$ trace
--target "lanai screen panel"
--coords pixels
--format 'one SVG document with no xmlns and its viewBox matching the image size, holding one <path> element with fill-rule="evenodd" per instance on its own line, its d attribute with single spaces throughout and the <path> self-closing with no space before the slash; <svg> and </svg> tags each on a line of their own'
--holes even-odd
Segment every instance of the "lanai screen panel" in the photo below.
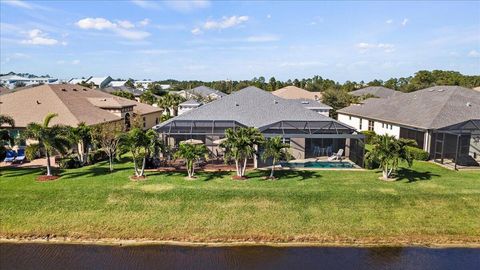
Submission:
<svg viewBox="0 0 480 270">
<path fill-rule="evenodd" d="M 221 121 L 213 120 L 175 120 L 157 129 L 157 133 L 158 132 L 170 135 L 197 135 L 208 134 L 215 135 L 213 134 L 223 135 L 227 129 L 231 128 L 233 129 L 244 126 L 235 121 L 219 120 Z"/>
<path fill-rule="evenodd" d="M 269 125 L 260 128 L 260 131 L 265 134 L 291 135 L 294 134 L 337 134 L 352 133 L 354 130 L 351 128 L 335 121 L 282 121 Z"/>
</svg>

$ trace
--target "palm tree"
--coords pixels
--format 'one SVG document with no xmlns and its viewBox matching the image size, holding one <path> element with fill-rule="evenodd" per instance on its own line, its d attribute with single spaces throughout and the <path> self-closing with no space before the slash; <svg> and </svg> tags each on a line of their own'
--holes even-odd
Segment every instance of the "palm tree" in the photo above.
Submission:
<svg viewBox="0 0 480 270">
<path fill-rule="evenodd" d="M 15 144 L 14 143 L 14 138 L 10 136 L 10 134 L 7 129 L 1 128 L 0 129 L 0 141 L 2 142 L 0 145 L 1 146 L 5 145 L 7 143 L 11 145 Z M 7 125 L 14 129 L 15 126 L 15 122 L 13 118 L 9 116 L 4 115 L 0 115 L 0 127 Z"/>
<path fill-rule="evenodd" d="M 77 143 L 77 151 L 79 156 L 79 160 L 83 163 L 88 162 L 84 157 L 88 157 L 88 145 L 91 144 L 92 140 L 92 129 L 84 123 L 82 122 L 76 127 L 72 127 L 70 130 L 70 136 L 72 140 L 73 141 Z"/>
<path fill-rule="evenodd" d="M 226 160 L 231 159 L 235 160 L 236 169 L 236 173 L 238 177 L 244 177 L 246 169 L 248 159 L 253 157 L 256 153 L 256 147 L 260 145 L 264 142 L 264 138 L 258 129 L 251 127 L 246 127 L 244 128 L 239 128 L 235 130 L 231 129 L 227 129 L 225 132 L 226 137 L 220 146 L 226 149 L 225 154 Z"/>
<path fill-rule="evenodd" d="M 200 158 L 205 157 L 205 159 L 208 155 L 208 150 L 205 145 L 201 144 L 195 145 L 197 144 L 182 143 L 179 145 L 179 149 L 175 152 L 175 157 L 177 158 L 181 158 L 185 159 L 188 176 L 189 180 L 190 179 L 194 178 L 195 161 L 199 160 Z"/>
<path fill-rule="evenodd" d="M 61 153 L 65 153 L 70 146 L 71 142 L 68 137 L 68 131 L 66 127 L 61 125 L 54 125 L 50 127 L 50 123 L 52 119 L 59 115 L 55 113 L 50 113 L 46 115 L 43 124 L 31 123 L 27 125 L 24 136 L 30 139 L 37 140 L 39 146 L 43 149 L 46 154 L 47 162 L 47 176 L 52 176 L 51 171 L 50 156 L 56 152 Z"/>
<path fill-rule="evenodd" d="M 371 138 L 372 149 L 365 156 L 367 162 L 371 163 L 378 162 L 382 171 L 382 176 L 385 181 L 391 178 L 393 172 L 397 170 L 399 162 L 400 160 L 406 161 L 409 167 L 412 166 L 413 161 L 413 157 L 408 150 L 408 146 L 415 146 L 415 141 L 402 139 L 397 139 L 393 136 L 385 135 L 378 135 Z"/>
<path fill-rule="evenodd" d="M 283 143 L 282 138 L 277 136 L 269 139 L 265 141 L 264 147 L 264 151 L 262 155 L 262 158 L 266 161 L 267 159 L 272 158 L 272 163 L 271 172 L 269 177 L 270 179 L 274 179 L 274 170 L 276 162 L 284 158 L 288 157 L 288 154 L 286 150 L 291 146 L 288 144 Z"/>
<path fill-rule="evenodd" d="M 145 131 L 139 128 L 132 128 L 128 133 L 124 135 L 121 141 L 121 144 L 123 148 L 131 152 L 133 160 L 135 176 L 138 177 L 144 177 L 145 175 L 144 173 L 147 155 L 148 153 L 148 149 L 150 145 L 150 140 Z"/>
</svg>

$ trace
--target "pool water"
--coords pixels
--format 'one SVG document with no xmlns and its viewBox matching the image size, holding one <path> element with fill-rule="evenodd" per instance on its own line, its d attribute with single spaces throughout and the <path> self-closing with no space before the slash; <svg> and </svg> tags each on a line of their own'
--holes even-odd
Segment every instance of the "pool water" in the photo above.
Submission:
<svg viewBox="0 0 480 270">
<path fill-rule="evenodd" d="M 354 168 L 353 164 L 349 162 L 342 162 L 322 161 L 312 161 L 308 162 L 289 162 L 281 163 L 282 168 L 283 167 L 294 168 Z"/>
</svg>

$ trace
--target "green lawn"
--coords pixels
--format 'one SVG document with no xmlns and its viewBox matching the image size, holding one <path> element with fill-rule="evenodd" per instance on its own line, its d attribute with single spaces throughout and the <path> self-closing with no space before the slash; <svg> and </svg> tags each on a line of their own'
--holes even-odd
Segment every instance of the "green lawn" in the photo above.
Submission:
<svg viewBox="0 0 480 270">
<path fill-rule="evenodd" d="M 261 179 L 268 172 L 254 171 L 249 173 L 250 179 L 246 181 L 232 181 L 228 173 L 201 173 L 196 181 L 187 181 L 184 173 L 148 173 L 148 180 L 141 182 L 132 182 L 127 177 L 133 173 L 130 163 L 116 164 L 116 172 L 108 174 L 106 163 L 63 172 L 60 179 L 50 182 L 36 182 L 35 177 L 42 172 L 38 169 L 3 169 L 0 178 L 0 237 L 39 237 L 47 235 L 87 239 L 106 238 L 196 241 L 308 241 L 358 243 L 417 243 L 428 244 L 480 242 L 480 172 L 454 172 L 426 162 L 416 162 L 411 169 L 403 168 L 400 172 L 401 180 L 394 182 L 378 181 L 379 171 L 328 171 L 280 172 L 281 180 L 267 181 Z"/>
</svg>

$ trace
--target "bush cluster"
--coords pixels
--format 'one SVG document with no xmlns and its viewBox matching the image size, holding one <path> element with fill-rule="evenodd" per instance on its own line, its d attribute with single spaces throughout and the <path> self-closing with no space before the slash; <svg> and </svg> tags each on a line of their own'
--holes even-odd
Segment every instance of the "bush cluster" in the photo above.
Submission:
<svg viewBox="0 0 480 270">
<path fill-rule="evenodd" d="M 415 160 L 427 161 L 429 158 L 429 153 L 419 148 L 415 147 L 408 146 L 407 148 L 408 150 Z"/>
</svg>

